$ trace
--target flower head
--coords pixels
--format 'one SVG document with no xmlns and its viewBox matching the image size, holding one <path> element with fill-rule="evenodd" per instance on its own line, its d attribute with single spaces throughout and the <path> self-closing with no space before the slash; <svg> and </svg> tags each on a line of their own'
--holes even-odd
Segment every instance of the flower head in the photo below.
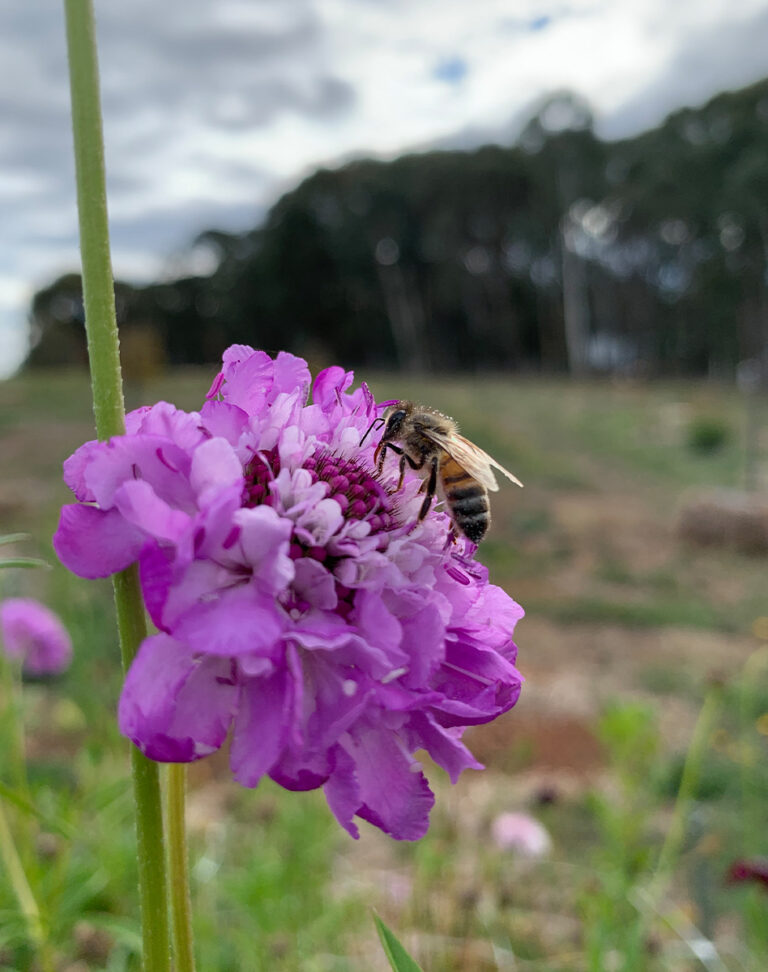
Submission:
<svg viewBox="0 0 768 972">
<path fill-rule="evenodd" d="M 33 675 L 47 675 L 58 674 L 68 667 L 72 653 L 71 639 L 58 617 L 53 612 L 36 600 L 25 598 L 10 598 L 0 603 L 0 634 L 6 655 L 11 658 L 21 660 L 24 672 Z"/>
<path fill-rule="evenodd" d="M 493 820 L 491 829 L 494 842 L 499 849 L 504 851 L 508 850 L 518 853 L 521 857 L 537 858 L 545 856 L 551 851 L 552 845 L 551 837 L 546 829 L 539 821 L 527 814 L 521 813 L 506 812 L 500 814 Z"/>
<path fill-rule="evenodd" d="M 273 359 L 248 347 L 233 346 L 199 413 L 185 413 L 164 402 L 129 415 L 127 435 L 82 446 L 65 464 L 65 479 L 80 502 L 64 508 L 54 544 L 62 562 L 84 577 L 102 577 L 138 561 L 145 602 L 159 633 L 146 639 L 126 679 L 118 713 L 122 730 L 152 759 L 189 762 L 213 752 L 232 733 L 230 762 L 237 781 L 252 787 L 266 774 L 290 790 L 323 787 L 330 807 L 344 827 L 356 837 L 355 814 L 399 838 L 416 839 L 425 832 L 433 796 L 413 752 L 424 748 L 455 780 L 465 767 L 481 768 L 460 740 L 464 727 L 489 721 L 515 704 L 521 686 L 511 634 L 523 610 L 488 580 L 486 569 L 473 560 L 474 547 L 468 540 L 449 541 L 449 517 L 435 510 L 418 523 L 420 479 L 411 473 L 399 490 L 396 468 L 379 476 L 372 460 L 375 443 L 360 441 L 379 412 L 367 386 L 351 391 L 353 376 L 334 366 L 320 373 L 312 386 L 305 361 L 283 352 Z"/>
</svg>

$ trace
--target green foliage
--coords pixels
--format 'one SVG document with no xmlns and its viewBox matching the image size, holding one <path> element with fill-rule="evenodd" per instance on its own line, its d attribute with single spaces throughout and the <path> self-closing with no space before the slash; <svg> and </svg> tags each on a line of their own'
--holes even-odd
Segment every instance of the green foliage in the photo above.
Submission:
<svg viewBox="0 0 768 972">
<path fill-rule="evenodd" d="M 50 565 L 42 559 L 22 556 L 4 557 L 0 558 L 0 570 L 4 569 L 19 568 L 23 569 L 38 568 L 49 568 Z M 17 533 L 15 534 L 8 534 L 0 536 L 0 546 L 13 545 L 28 539 L 28 534 Z"/>
<path fill-rule="evenodd" d="M 723 448 L 731 436 L 730 426 L 720 418 L 703 416 L 697 418 L 690 423 L 687 433 L 687 445 L 694 453 L 705 454 L 713 453 Z"/>
<path fill-rule="evenodd" d="M 606 748 L 618 785 L 617 791 L 606 794 L 596 791 L 590 795 L 589 804 L 599 830 L 600 842 L 594 856 L 595 875 L 583 890 L 581 901 L 585 924 L 585 940 L 589 969 L 600 972 L 611 962 L 623 972 L 639 972 L 648 968 L 649 956 L 633 894 L 636 884 L 649 871 L 654 858 L 654 842 L 650 824 L 654 803 L 653 787 L 649 785 L 656 770 L 656 759 L 660 745 L 656 713 L 649 705 L 630 702 L 615 702 L 607 706 L 598 725 L 598 734 Z"/>
<path fill-rule="evenodd" d="M 374 921 L 384 950 L 393 972 L 420 972 L 420 967 L 410 956 L 391 930 L 378 915 L 374 913 Z"/>
</svg>

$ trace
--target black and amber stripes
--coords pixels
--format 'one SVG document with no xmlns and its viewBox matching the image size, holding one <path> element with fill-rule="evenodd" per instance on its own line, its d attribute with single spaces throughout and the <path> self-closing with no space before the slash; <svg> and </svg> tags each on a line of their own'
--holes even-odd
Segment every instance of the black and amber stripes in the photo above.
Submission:
<svg viewBox="0 0 768 972">
<path fill-rule="evenodd" d="M 452 458 L 446 454 L 440 465 L 439 475 L 446 502 L 456 525 L 466 537 L 477 544 L 487 532 L 490 522 L 490 505 L 486 489 Z"/>
</svg>

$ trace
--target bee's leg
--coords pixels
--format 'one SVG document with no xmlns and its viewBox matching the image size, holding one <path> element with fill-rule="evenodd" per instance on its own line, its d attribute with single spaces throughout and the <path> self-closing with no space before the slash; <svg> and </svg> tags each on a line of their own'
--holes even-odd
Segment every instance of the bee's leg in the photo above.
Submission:
<svg viewBox="0 0 768 972">
<path fill-rule="evenodd" d="M 398 490 L 402 488 L 405 472 L 406 462 L 412 469 L 417 470 L 422 468 L 424 464 L 424 460 L 418 463 L 400 447 L 390 443 L 386 443 L 382 449 L 378 464 L 378 471 L 381 472 L 383 463 L 384 453 L 386 449 L 390 449 L 396 454 L 400 456 L 399 465 L 399 478 L 397 488 Z"/>
<path fill-rule="evenodd" d="M 412 470 L 420 470 L 424 465 L 424 459 L 419 464 L 410 456 L 402 451 L 399 465 L 400 471 L 400 476 L 397 489 L 401 489 L 403 483 L 405 471 L 405 467 L 406 461 Z"/>
<path fill-rule="evenodd" d="M 430 463 L 430 471 L 425 490 L 426 495 L 421 508 L 418 519 L 423 520 L 426 516 L 432 503 L 436 491 L 437 483 L 437 477 L 439 461 L 439 457 L 433 457 Z"/>
<path fill-rule="evenodd" d="M 398 491 L 402 487 L 404 479 L 406 462 L 408 458 L 406 454 L 402 453 L 400 457 L 399 464 L 399 478 L 397 487 Z"/>
<path fill-rule="evenodd" d="M 379 447 L 380 451 L 377 462 L 377 472 L 381 475 L 387 450 L 390 449 L 399 454 L 403 451 L 391 443 L 387 442 Z"/>
</svg>

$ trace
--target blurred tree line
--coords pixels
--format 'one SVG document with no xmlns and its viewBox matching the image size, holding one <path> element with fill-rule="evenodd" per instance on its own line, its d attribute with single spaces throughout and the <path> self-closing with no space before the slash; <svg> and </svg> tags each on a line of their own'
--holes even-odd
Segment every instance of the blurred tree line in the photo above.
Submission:
<svg viewBox="0 0 768 972">
<path fill-rule="evenodd" d="M 139 286 L 115 285 L 124 350 L 140 370 L 146 362 L 195 363 L 215 361 L 228 343 L 243 342 L 271 350 L 285 348 L 317 360 L 409 369 L 520 369 L 621 370 L 644 374 L 732 376 L 739 361 L 758 358 L 765 374 L 768 327 L 768 84 L 767 80 L 742 91 L 719 95 L 702 108 L 678 111 L 656 129 L 630 139 L 606 143 L 595 135 L 590 107 L 568 92 L 555 95 L 542 104 L 513 147 L 490 145 L 471 151 L 435 151 L 384 162 L 365 160 L 313 174 L 272 206 L 264 224 L 243 235 L 207 230 L 193 244 L 214 256 L 212 273 Z M 79 277 L 69 274 L 37 293 L 32 300 L 30 366 L 85 360 Z"/>
</svg>

